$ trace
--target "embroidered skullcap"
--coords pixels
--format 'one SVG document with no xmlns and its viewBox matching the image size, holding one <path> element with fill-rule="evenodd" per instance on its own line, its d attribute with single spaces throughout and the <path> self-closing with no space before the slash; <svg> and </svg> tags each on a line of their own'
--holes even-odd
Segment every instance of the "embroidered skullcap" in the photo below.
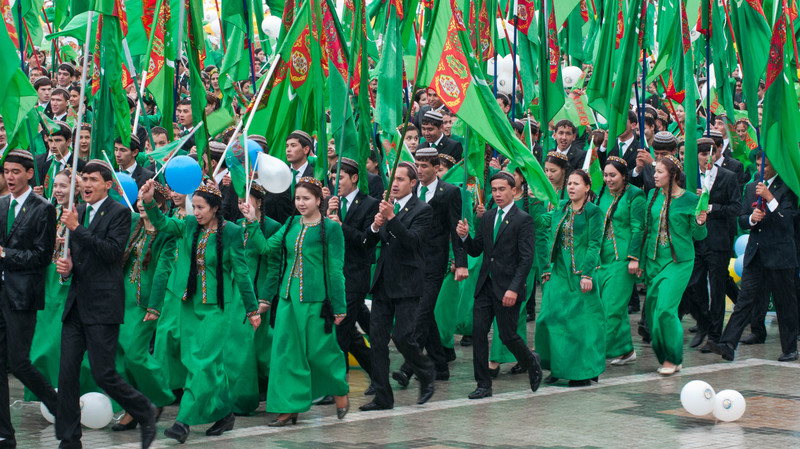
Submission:
<svg viewBox="0 0 800 449">
<path fill-rule="evenodd" d="M 107 162 L 103 160 L 97 159 L 93 159 L 89 161 L 85 164 L 84 170 L 85 170 L 93 166 L 99 166 L 104 169 L 108 170 L 109 172 L 113 172 L 113 169 L 111 165 Z"/>
<path fill-rule="evenodd" d="M 712 129 L 709 133 L 709 137 L 713 139 L 714 138 L 723 138 L 723 136 L 721 132 L 715 129 Z"/>
<path fill-rule="evenodd" d="M 211 141 L 210 143 L 209 141 L 209 149 L 212 154 L 217 155 L 221 155 L 224 153 L 226 146 L 224 143 L 215 141 Z"/>
<path fill-rule="evenodd" d="M 43 76 L 41 76 L 35 80 L 33 84 L 35 89 L 37 90 L 42 87 L 46 85 L 48 86 L 52 86 L 53 85 L 52 81 L 49 77 Z"/>
<path fill-rule="evenodd" d="M 357 172 L 359 169 L 358 163 L 354 160 L 350 158 L 345 157 L 341 157 L 341 164 L 342 168 L 347 167 L 351 168 Z"/>
<path fill-rule="evenodd" d="M 675 136 L 671 133 L 667 131 L 661 131 L 656 133 L 654 137 L 654 143 L 666 145 L 677 145 L 677 140 Z"/>
<path fill-rule="evenodd" d="M 64 62 L 59 66 L 58 70 L 64 70 L 70 73 L 71 77 L 76 75 L 76 69 L 74 65 L 70 63 L 66 62 Z"/>
<path fill-rule="evenodd" d="M 425 112 L 424 117 L 427 119 L 433 120 L 441 122 L 443 121 L 443 117 L 441 113 L 432 109 Z"/>
<path fill-rule="evenodd" d="M 258 135 L 248 135 L 248 139 L 253 141 L 259 144 L 259 145 L 264 151 L 268 151 L 268 145 L 266 140 L 264 136 Z"/>
<path fill-rule="evenodd" d="M 492 176 L 490 182 L 499 179 L 503 179 L 507 181 L 511 187 L 516 187 L 516 180 L 514 176 L 510 173 L 506 171 L 501 171 Z"/>
<path fill-rule="evenodd" d="M 305 146 L 310 147 L 312 146 L 312 139 L 309 134 L 302 130 L 295 130 L 287 136 L 287 140 L 293 138 L 298 140 L 301 145 L 305 147 Z"/>
<path fill-rule="evenodd" d="M 34 157 L 28 151 L 21 149 L 13 149 L 7 154 L 6 161 L 10 162 L 10 158 L 18 158 L 25 159 L 30 161 L 34 161 Z"/>
<path fill-rule="evenodd" d="M 454 166 L 456 163 L 455 159 L 451 156 L 447 154 L 440 154 L 439 156 L 441 160 L 445 160 L 452 166 Z"/>
<path fill-rule="evenodd" d="M 608 157 L 607 158 L 607 162 L 612 162 L 610 161 L 616 162 L 621 164 L 627 168 L 627 163 L 623 158 L 616 156 L 610 156 Z"/>
<path fill-rule="evenodd" d="M 415 164 L 406 161 L 402 161 L 404 162 L 399 163 L 398 168 L 400 167 L 404 167 L 410 172 L 408 173 L 413 173 L 414 178 L 418 178 L 418 172 L 416 167 Z"/>
<path fill-rule="evenodd" d="M 702 137 L 697 140 L 697 145 L 711 145 L 713 146 L 715 144 L 714 140 L 708 137 Z"/>
<path fill-rule="evenodd" d="M 439 152 L 433 147 L 427 147 L 425 148 L 420 148 L 416 151 L 415 156 L 417 158 L 423 157 L 427 158 L 431 158 L 439 156 Z"/>
<path fill-rule="evenodd" d="M 321 188 L 323 187 L 321 181 L 313 177 L 309 177 L 305 176 L 307 177 L 301 177 L 298 182 L 298 184 L 301 183 L 309 183 Z"/>
<path fill-rule="evenodd" d="M 217 196 L 217 197 L 222 198 L 222 194 L 220 190 L 212 185 L 204 184 L 202 184 L 196 189 L 195 193 L 199 192 L 203 192 L 209 194 Z"/>
<path fill-rule="evenodd" d="M 678 167 L 680 171 L 683 171 L 683 163 L 676 156 L 672 155 L 668 155 L 663 158 L 667 160 L 668 160 L 674 164 Z"/>
<path fill-rule="evenodd" d="M 56 94 L 61 94 L 66 96 L 66 98 L 69 98 L 70 94 L 69 93 L 66 89 L 59 87 L 54 89 L 51 92 L 51 97 Z"/>
<path fill-rule="evenodd" d="M 563 160 L 568 162 L 568 157 L 564 154 L 560 152 L 556 151 L 551 151 L 549 152 L 548 152 L 546 157 L 549 158 L 551 157 Z"/>
</svg>

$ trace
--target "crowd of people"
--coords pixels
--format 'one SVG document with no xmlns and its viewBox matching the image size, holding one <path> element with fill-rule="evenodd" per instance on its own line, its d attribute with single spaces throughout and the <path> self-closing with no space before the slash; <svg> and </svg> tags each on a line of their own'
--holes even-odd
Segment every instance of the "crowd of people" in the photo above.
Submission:
<svg viewBox="0 0 800 449">
<path fill-rule="evenodd" d="M 654 94 L 641 111 L 630 110 L 625 132 L 610 142 L 604 130 L 578 127 L 569 118 L 542 125 L 529 118 L 511 121 L 518 138 L 527 143 L 557 195 L 557 202 L 535 196 L 518 164 L 485 147 L 483 178 L 462 176 L 467 140 L 453 131 L 456 118 L 429 88 L 416 92 L 403 144 L 414 158 L 391 169 L 379 144 L 363 162 L 341 156 L 333 142 L 320 142 L 307 130 L 297 129 L 287 136 L 284 155 L 293 175 L 286 192 L 272 193 L 253 181 L 247 198 L 238 198 L 224 157 L 233 129 L 213 138 L 206 151 L 206 177 L 192 195 L 178 194 L 158 175 L 160 164 L 147 155 L 171 142 L 163 126 L 137 127 L 128 146 L 118 138 L 108 160 L 90 159 L 92 125 L 76 122 L 80 90 L 75 66 L 65 62 L 52 76 L 30 66 L 41 113 L 57 126 L 40 128 L 46 152 L 11 147 L 4 160 L 0 196 L 0 320 L 1 390 L 9 401 L 7 369 L 26 386 L 28 399 L 39 398 L 56 417 L 55 430 L 63 448 L 81 447 L 80 392 L 102 390 L 127 413 L 111 430 L 141 429 L 143 448 L 155 439 L 155 422 L 165 406 L 178 405 L 177 419 L 164 435 L 184 443 L 192 426 L 211 424 L 205 435 L 216 436 L 234 428 L 235 416 L 253 414 L 265 400 L 271 426 L 295 425 L 312 404 L 333 404 L 340 419 L 349 413 L 348 353 L 370 379 L 364 411 L 392 409 L 395 404 L 391 379 L 402 389 L 419 381 L 418 405 L 429 402 L 456 362 L 454 334 L 463 346 L 473 346 L 474 400 L 490 397 L 502 363 L 515 363 L 509 373 L 524 374 L 533 393 L 544 383 L 583 387 L 599 381 L 605 370 L 636 362 L 630 313 L 642 309 L 637 331 L 657 356 L 659 375 L 668 376 L 681 371 L 685 347 L 682 318 L 689 314 L 696 322 L 689 347 L 733 361 L 737 345 L 765 342 L 764 316 L 771 296 L 779 322 L 782 361 L 798 360 L 798 199 L 758 149 L 741 161 L 734 157 L 728 131 L 749 125 L 699 110 L 710 131 L 684 130 L 682 108 L 672 115 Z M 736 236 L 750 232 L 740 286 L 730 277 L 729 268 Z M 114 171 L 131 174 L 140 190 L 130 206 L 111 197 L 118 191 Z M 176 140 L 187 134 L 194 124 L 189 100 L 179 100 L 174 128 Z M 0 447 L 16 446 L 8 408 L 0 407 Z M 683 140 L 696 139 L 699 173 L 685 172 Z M 218 75 L 212 66 L 206 75 L 210 112 L 217 107 Z M 595 154 L 602 170 L 602 182 L 583 167 Z M 330 170 L 319 180 L 313 168 L 324 157 Z M 501 92 L 497 103 L 508 113 L 515 102 Z M 736 303 L 728 323 L 724 326 L 726 296 Z M 248 136 L 265 152 L 272 152 L 263 136 Z M 686 190 L 686 177 L 700 178 L 698 191 Z M 141 119 L 163 114 L 148 103 Z M 391 370 L 390 339 L 400 355 Z M 198 159 L 193 138 L 183 148 Z M 0 149 L 7 144 L 0 121 Z M 709 206 L 697 207 L 705 193 Z M 741 339 L 748 324 L 753 334 Z"/>
</svg>

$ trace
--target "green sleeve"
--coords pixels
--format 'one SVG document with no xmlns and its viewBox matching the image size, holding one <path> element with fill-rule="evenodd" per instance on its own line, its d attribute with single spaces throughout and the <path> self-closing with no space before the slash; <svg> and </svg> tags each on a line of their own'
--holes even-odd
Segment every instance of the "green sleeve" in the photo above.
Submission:
<svg viewBox="0 0 800 449">
<path fill-rule="evenodd" d="M 535 253 L 534 268 L 541 272 L 543 266 L 547 264 L 547 260 L 549 257 L 549 247 L 548 242 L 549 232 L 549 228 L 545 227 L 541 228 L 537 226 L 535 236 Z M 529 211 L 535 221 L 537 217 L 547 213 L 545 211 L 544 203 L 538 200 L 536 200 L 530 204 Z"/>
<path fill-rule="evenodd" d="M 158 248 L 155 244 L 151 254 L 151 263 L 156 263 L 155 273 L 152 281 L 149 299 L 148 310 L 154 310 L 158 312 L 162 311 L 164 297 L 169 279 L 174 267 L 175 261 L 174 255 L 177 245 L 177 238 L 164 234 L 158 234 L 155 238 L 162 241 Z"/>
<path fill-rule="evenodd" d="M 247 230 L 248 234 L 248 247 L 254 249 L 258 254 L 267 255 L 267 239 L 263 234 L 257 221 L 244 220 L 244 226 Z"/>
<path fill-rule="evenodd" d="M 630 205 L 630 238 L 629 249 L 627 259 L 638 260 L 641 258 L 641 253 L 642 239 L 644 231 L 645 202 L 644 193 L 639 189 L 632 197 Z"/>
<path fill-rule="evenodd" d="M 271 301 L 278 293 L 279 283 L 283 268 L 281 261 L 281 256 L 282 252 L 280 246 L 285 232 L 287 232 L 288 221 L 284 226 L 272 235 L 267 242 L 267 248 L 273 248 L 267 251 L 268 259 L 268 266 L 267 275 L 262 290 L 263 298 Z"/>
<path fill-rule="evenodd" d="M 693 210 L 690 215 L 692 234 L 692 238 L 697 241 L 705 239 L 707 236 L 707 228 L 705 224 L 701 225 L 697 224 L 696 218 Z"/>
<path fill-rule="evenodd" d="M 595 269 L 600 265 L 600 256 L 603 233 L 603 214 L 599 208 L 595 207 L 587 210 L 588 215 L 586 220 L 588 221 L 586 231 L 588 235 L 587 247 L 584 259 L 583 266 L 581 267 L 582 277 L 594 278 Z"/>
<path fill-rule="evenodd" d="M 224 232 L 223 238 L 229 235 L 229 242 L 225 242 L 225 245 L 230 252 L 230 262 L 231 262 L 234 280 L 240 292 L 247 314 L 250 315 L 256 313 L 258 309 L 258 303 L 253 288 L 253 284 L 246 261 L 244 253 L 243 238 L 243 233 L 241 228 L 232 223 L 227 223 L 225 227 L 232 227 L 231 231 Z"/>
<path fill-rule="evenodd" d="M 343 232 L 339 224 L 330 220 L 325 220 L 326 226 L 326 234 L 328 259 L 327 263 L 328 273 L 322 273 L 328 276 L 328 297 L 330 300 L 335 314 L 345 314 L 347 310 L 345 295 L 345 281 L 343 272 L 344 258 L 344 239 Z"/>
<path fill-rule="evenodd" d="M 186 221 L 177 219 L 177 218 L 165 216 L 157 206 L 154 200 L 144 205 L 148 217 L 155 228 L 160 232 L 164 232 L 178 238 L 184 236 L 186 229 Z"/>
</svg>

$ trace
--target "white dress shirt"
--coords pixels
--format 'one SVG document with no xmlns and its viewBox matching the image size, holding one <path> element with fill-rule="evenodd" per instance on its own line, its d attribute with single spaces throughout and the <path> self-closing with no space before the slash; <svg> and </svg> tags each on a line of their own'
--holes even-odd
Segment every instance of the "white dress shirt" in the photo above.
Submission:
<svg viewBox="0 0 800 449">
<path fill-rule="evenodd" d="M 419 196 L 421 195 L 422 183 L 419 183 L 416 190 L 417 196 L 419 197 L 427 203 L 429 203 L 433 197 L 435 193 L 436 189 L 438 185 L 438 177 L 436 177 L 433 182 L 427 186 L 427 191 L 424 199 Z"/>
</svg>

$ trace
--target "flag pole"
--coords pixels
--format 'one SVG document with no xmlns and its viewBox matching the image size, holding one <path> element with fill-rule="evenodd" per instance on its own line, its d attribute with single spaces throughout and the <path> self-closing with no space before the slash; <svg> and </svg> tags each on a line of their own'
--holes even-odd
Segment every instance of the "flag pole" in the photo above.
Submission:
<svg viewBox="0 0 800 449">
<path fill-rule="evenodd" d="M 56 56 L 60 64 L 62 60 L 58 51 L 57 39 L 52 39 L 53 51 L 53 57 L 51 60 L 54 66 Z M 45 24 L 47 25 L 49 33 L 53 35 L 53 29 L 50 23 L 47 19 L 47 15 L 43 6 L 41 9 L 43 15 L 45 19 Z"/>
<path fill-rule="evenodd" d="M 81 76 L 79 102 L 78 119 L 76 122 L 76 129 L 80 129 L 82 125 L 85 108 L 84 102 L 85 98 L 87 71 L 88 73 L 88 51 L 91 34 L 91 24 L 93 19 L 94 11 L 90 9 L 88 12 L 88 23 L 84 45 Z M 77 139 L 73 139 L 72 146 L 72 152 L 73 156 L 70 188 L 70 192 L 68 200 L 68 210 L 73 210 L 76 186 L 79 156 L 75 149 Z M 64 248 L 69 248 L 70 232 L 68 228 L 65 234 Z M 73 135 L 76 133 L 73 130 Z"/>
<path fill-rule="evenodd" d="M 246 44 L 249 54 L 251 74 L 251 78 L 252 86 L 256 85 L 255 71 L 254 64 L 254 58 L 251 37 L 251 29 L 252 21 L 247 4 L 247 0 L 242 0 L 243 4 L 245 18 L 246 36 L 245 44 Z M 220 33 L 222 36 L 222 29 L 220 29 Z"/>
<path fill-rule="evenodd" d="M 706 108 L 705 112 L 706 120 L 706 136 L 710 136 L 711 120 L 710 122 L 711 114 L 710 107 L 711 103 L 710 86 L 711 79 L 710 68 L 711 64 L 710 59 L 710 42 L 712 30 L 711 10 L 712 4 L 709 0 L 708 20 L 706 34 L 706 88 Z"/>
<path fill-rule="evenodd" d="M 641 100 L 639 114 L 640 148 L 646 148 L 647 146 L 645 135 L 645 101 L 646 89 L 647 67 L 647 50 L 642 47 L 642 85 Z"/>
<path fill-rule="evenodd" d="M 116 172 L 112 170 L 112 175 L 117 184 L 120 188 L 122 196 L 125 201 L 131 212 L 135 212 L 130 200 L 127 195 L 123 188 Z M 104 150 L 102 153 L 106 161 L 109 165 L 113 166 L 107 154 Z"/>
<path fill-rule="evenodd" d="M 218 14 L 218 21 L 220 28 L 220 40 L 222 44 L 223 52 L 224 54 L 226 51 L 226 46 L 221 17 L 221 14 L 218 0 L 214 0 L 217 16 Z"/>
<path fill-rule="evenodd" d="M 180 139 L 181 144 L 174 149 L 168 158 L 156 172 L 151 178 L 154 179 L 163 171 L 168 163 L 176 156 L 178 152 L 188 140 L 204 123 L 200 122 L 194 126 L 188 134 Z M 154 159 L 154 163 L 156 162 Z"/>
<path fill-rule="evenodd" d="M 517 81 L 518 80 L 517 75 L 517 41 L 518 33 L 517 28 L 518 27 L 514 26 L 514 39 L 512 57 L 513 72 L 512 73 L 512 89 L 511 106 L 510 113 L 512 122 L 515 118 L 515 105 L 516 101 Z M 516 12 L 514 15 L 514 23 L 516 23 Z"/>
<path fill-rule="evenodd" d="M 18 24 L 18 32 L 20 35 L 18 39 L 20 51 L 20 59 L 21 69 L 24 71 L 25 50 L 27 46 L 25 40 L 21 39 L 22 30 L 23 26 L 23 22 L 21 10 L 21 0 L 17 0 L 16 3 L 17 8 Z"/>
</svg>

